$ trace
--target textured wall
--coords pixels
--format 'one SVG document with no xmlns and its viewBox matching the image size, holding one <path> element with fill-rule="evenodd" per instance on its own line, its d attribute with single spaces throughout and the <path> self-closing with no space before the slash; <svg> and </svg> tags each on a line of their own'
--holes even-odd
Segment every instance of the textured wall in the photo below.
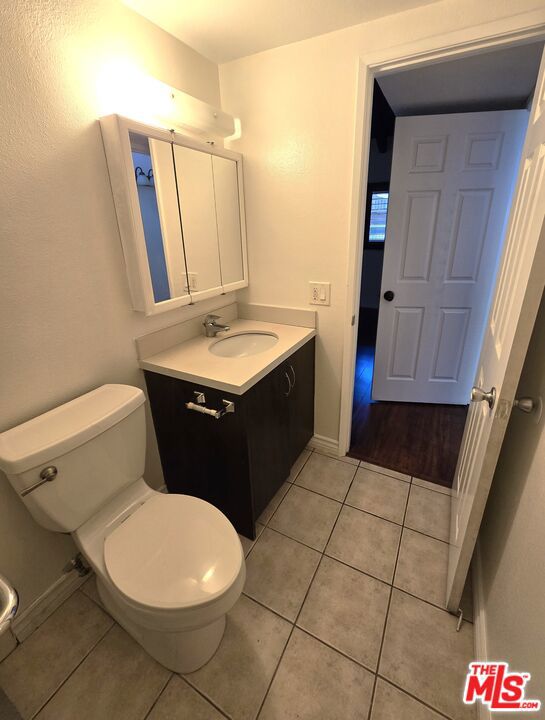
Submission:
<svg viewBox="0 0 545 720">
<path fill-rule="evenodd" d="M 523 0 L 515 5 L 508 0 L 446 0 L 406 12 L 230 62 L 219 67 L 223 109 L 243 118 L 243 136 L 231 146 L 244 154 L 246 202 L 249 245 L 250 286 L 241 296 L 248 302 L 303 306 L 308 304 L 308 281 L 331 281 L 331 307 L 318 307 L 319 325 L 317 354 L 316 433 L 337 440 L 339 431 L 340 395 L 346 298 L 355 112 L 358 58 L 374 51 L 414 41 L 416 53 L 419 39 L 464 28 L 471 28 L 484 22 L 543 6 L 542 0 Z"/>
<path fill-rule="evenodd" d="M 0 431 L 107 381 L 143 385 L 132 338 L 185 317 L 190 311 L 183 309 L 150 319 L 132 311 L 104 153 L 97 117 L 106 112 L 131 112 L 127 104 L 140 95 L 139 72 L 146 73 L 215 105 L 220 105 L 217 67 L 163 31 L 113 0 L 12 1 L 0 4 L 2 42 L 0 124 L 0 212 L 1 234 L 0 287 Z M 23 608 L 51 585 L 74 550 L 70 538 L 40 530 L 4 478 L 0 476 L 0 568 L 20 590 Z M 161 472 L 152 430 L 148 434 L 147 480 L 155 484 L 161 483 Z M 109 82 L 126 72 L 133 85 L 117 87 Z"/>
</svg>

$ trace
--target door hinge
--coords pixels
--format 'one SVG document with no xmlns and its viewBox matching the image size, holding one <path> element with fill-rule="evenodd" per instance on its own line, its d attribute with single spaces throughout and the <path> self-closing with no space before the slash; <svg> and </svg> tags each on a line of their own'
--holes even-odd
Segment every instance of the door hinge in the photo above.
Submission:
<svg viewBox="0 0 545 720">
<path fill-rule="evenodd" d="M 352 328 L 355 324 L 355 315 L 352 315 L 351 322 L 351 323 Z"/>
</svg>

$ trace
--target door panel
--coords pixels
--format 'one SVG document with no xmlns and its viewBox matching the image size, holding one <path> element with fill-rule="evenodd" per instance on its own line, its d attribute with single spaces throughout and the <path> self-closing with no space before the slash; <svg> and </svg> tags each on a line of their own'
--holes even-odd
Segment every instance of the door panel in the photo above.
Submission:
<svg viewBox="0 0 545 720">
<path fill-rule="evenodd" d="M 394 291 L 394 300 L 381 299 L 372 397 L 376 400 L 466 404 L 475 374 L 508 212 L 528 116 L 525 110 L 397 118 L 396 125 L 381 295 L 388 290 Z"/>
<path fill-rule="evenodd" d="M 445 282 L 476 282 L 479 275 L 480 266 L 494 192 L 493 188 L 481 190 L 462 190 L 457 193 L 455 216 L 450 244 L 449 257 Z"/>
<path fill-rule="evenodd" d="M 497 399 L 492 408 L 484 401 L 471 403 L 454 480 L 451 514 L 447 606 L 450 611 L 457 611 L 500 450 L 545 282 L 545 118 L 543 114 L 545 62 L 542 58 L 535 97 L 525 139 L 515 197 L 510 215 L 503 254 L 498 274 L 494 298 L 487 324 L 476 376 L 475 385 L 487 391 L 495 387 Z"/>
<path fill-rule="evenodd" d="M 393 333 L 394 340 L 389 363 L 389 379 L 415 379 L 416 365 L 420 347 L 421 331 L 423 322 L 424 308 L 396 308 L 394 332 Z"/>
<path fill-rule="evenodd" d="M 437 342 L 435 350 L 433 368 L 429 379 L 434 380 L 457 382 L 459 378 L 462 357 L 464 353 L 468 326 L 471 312 L 470 308 L 440 308 L 439 315 L 439 329 L 436 334 Z"/>
</svg>

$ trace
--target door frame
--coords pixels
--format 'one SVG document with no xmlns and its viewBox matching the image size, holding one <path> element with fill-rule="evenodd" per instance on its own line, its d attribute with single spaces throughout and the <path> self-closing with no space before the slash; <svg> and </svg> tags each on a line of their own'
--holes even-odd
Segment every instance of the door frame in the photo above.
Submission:
<svg viewBox="0 0 545 720">
<path fill-rule="evenodd" d="M 358 311 L 360 294 L 366 212 L 366 195 L 373 95 L 373 82 L 375 78 L 403 70 L 442 62 L 448 59 L 456 59 L 509 46 L 545 39 L 545 9 L 516 14 L 510 17 L 393 47 L 361 56 L 358 60 L 357 87 L 351 204 L 347 288 L 344 328 L 340 420 L 338 454 L 343 457 L 349 450 L 351 433 L 358 323 Z"/>
</svg>

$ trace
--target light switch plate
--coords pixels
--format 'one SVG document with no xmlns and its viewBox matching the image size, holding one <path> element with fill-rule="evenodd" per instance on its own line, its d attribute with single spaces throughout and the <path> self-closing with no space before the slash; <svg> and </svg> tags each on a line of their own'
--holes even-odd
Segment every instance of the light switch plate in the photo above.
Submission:
<svg viewBox="0 0 545 720">
<path fill-rule="evenodd" d="M 310 281 L 310 293 L 309 304 L 329 306 L 330 304 L 330 282 L 320 282 Z"/>
</svg>

